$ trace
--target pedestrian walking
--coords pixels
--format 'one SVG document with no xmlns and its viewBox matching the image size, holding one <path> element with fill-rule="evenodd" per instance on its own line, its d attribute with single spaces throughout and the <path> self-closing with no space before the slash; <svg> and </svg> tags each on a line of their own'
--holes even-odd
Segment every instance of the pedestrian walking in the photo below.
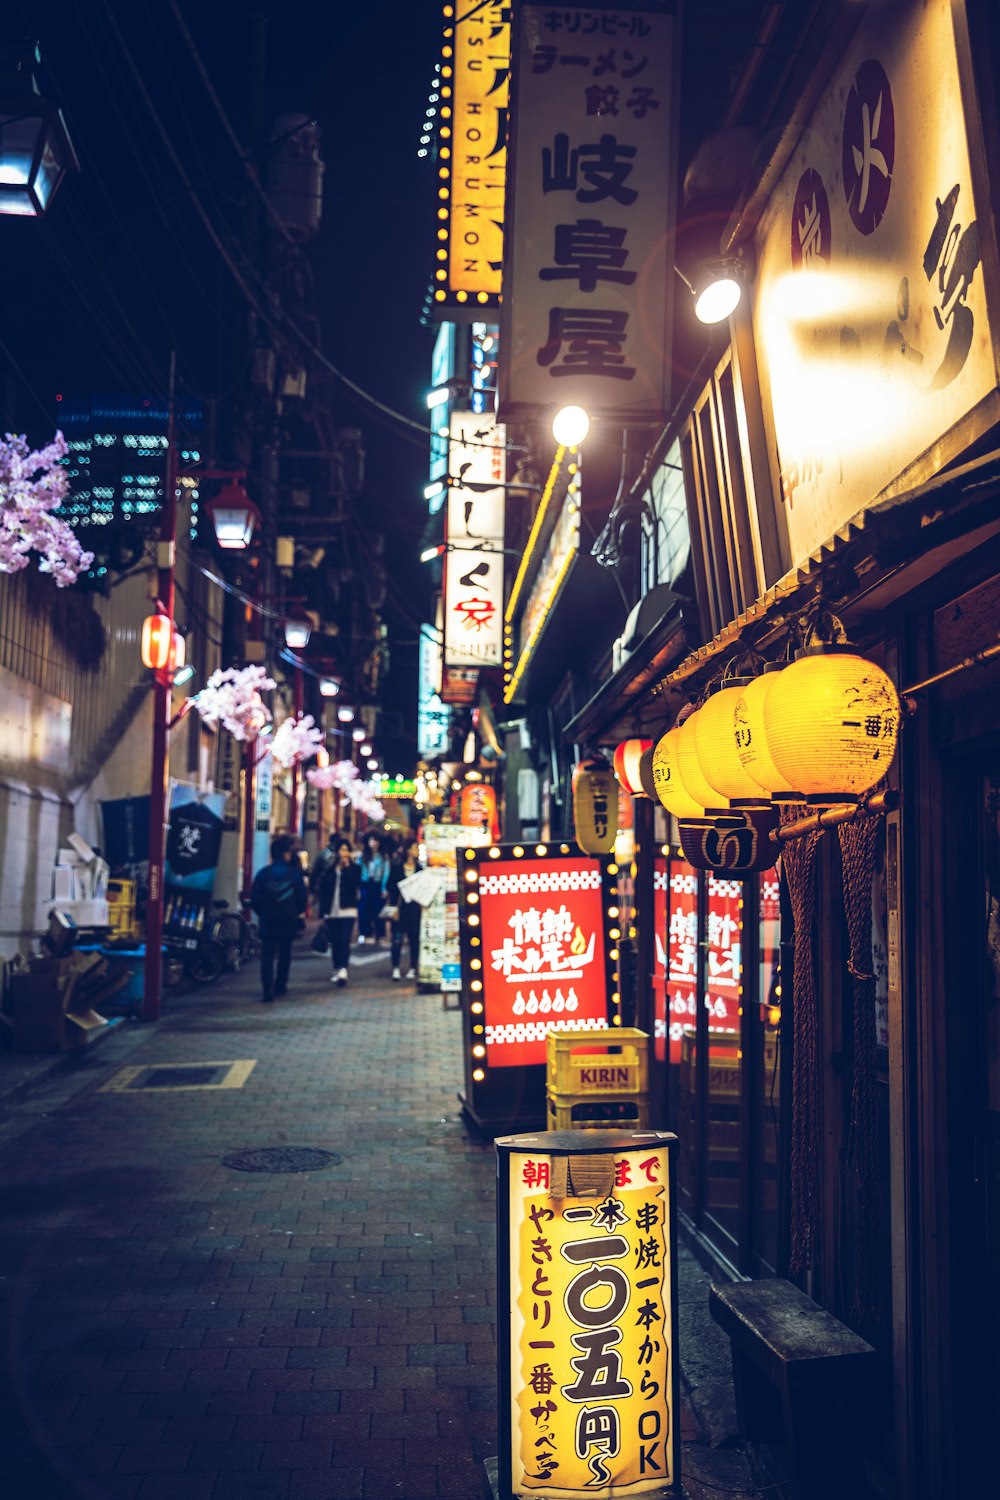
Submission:
<svg viewBox="0 0 1000 1500">
<path fill-rule="evenodd" d="M 307 902 L 307 891 L 301 868 L 294 852 L 295 839 L 283 833 L 272 838 L 270 848 L 271 862 L 258 871 L 252 884 L 250 904 L 260 920 L 262 1001 L 268 1004 L 287 991 L 290 972 L 292 942 L 301 925 Z"/>
<path fill-rule="evenodd" d="M 332 962 L 331 981 L 341 988 L 347 983 L 350 955 L 350 942 L 355 921 L 358 917 L 361 892 L 361 870 L 353 856 L 353 848 L 348 838 L 340 836 L 333 840 L 333 857 L 316 861 L 314 892 L 317 898 L 320 916 L 325 921 Z"/>
<path fill-rule="evenodd" d="M 410 965 L 405 978 L 416 979 L 419 962 L 419 942 L 421 907 L 417 902 L 407 900 L 399 889 L 400 881 L 421 869 L 418 840 L 410 836 L 394 853 L 391 859 L 386 891 L 386 900 L 394 914 L 391 918 L 391 943 L 392 981 L 401 980 L 401 961 L 404 938 L 407 942 Z"/>
<path fill-rule="evenodd" d="M 380 945 L 384 923 L 379 915 L 384 904 L 389 871 L 389 864 L 378 835 L 370 832 L 365 838 L 360 862 L 361 880 L 359 919 L 359 944 L 371 941 L 376 948 Z"/>
</svg>

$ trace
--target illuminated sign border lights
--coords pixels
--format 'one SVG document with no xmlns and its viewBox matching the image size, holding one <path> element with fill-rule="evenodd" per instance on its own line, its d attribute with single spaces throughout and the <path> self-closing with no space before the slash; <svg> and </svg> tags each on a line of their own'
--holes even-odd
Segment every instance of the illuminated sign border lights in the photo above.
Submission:
<svg viewBox="0 0 1000 1500">
<path fill-rule="evenodd" d="M 544 1078 L 545 1064 L 490 1069 L 487 1052 L 479 888 L 481 872 L 495 861 L 512 862 L 523 861 L 526 867 L 542 865 L 546 860 L 578 859 L 599 870 L 604 921 L 605 978 L 609 1027 L 621 1026 L 618 942 L 621 936 L 620 915 L 615 882 L 620 869 L 612 856 L 589 857 L 574 842 L 551 842 L 499 844 L 465 848 L 458 853 L 459 932 L 462 976 L 462 1005 L 465 1052 L 466 1102 L 476 1118 L 490 1116 L 491 1078 L 498 1072 L 505 1075 L 538 1069 Z"/>
</svg>

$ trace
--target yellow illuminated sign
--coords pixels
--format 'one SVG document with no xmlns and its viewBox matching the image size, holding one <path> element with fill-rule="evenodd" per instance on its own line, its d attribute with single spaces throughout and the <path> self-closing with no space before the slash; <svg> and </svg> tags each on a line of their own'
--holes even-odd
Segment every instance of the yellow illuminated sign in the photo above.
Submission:
<svg viewBox="0 0 1000 1500">
<path fill-rule="evenodd" d="M 436 271 L 436 303 L 457 302 L 479 308 L 496 305 L 499 301 L 503 239 L 503 216 L 506 168 L 510 54 L 509 0 L 489 0 L 483 4 L 446 7 L 446 41 L 450 74 L 442 88 L 440 174 L 447 187 L 447 215 L 439 231 L 439 258 L 446 263 Z"/>
<path fill-rule="evenodd" d="M 621 1145 L 594 1154 L 591 1133 L 580 1133 L 579 1146 L 565 1147 L 576 1132 L 512 1138 L 497 1143 L 505 1162 L 509 1275 L 509 1429 L 503 1475 L 511 1495 L 556 1500 L 593 1495 L 636 1496 L 661 1495 L 677 1484 L 677 1441 L 673 1429 L 675 1369 L 671 1258 L 673 1239 L 668 1138 L 656 1132 L 616 1135 Z M 559 1155 L 546 1152 L 548 1141 L 562 1145 Z"/>
</svg>

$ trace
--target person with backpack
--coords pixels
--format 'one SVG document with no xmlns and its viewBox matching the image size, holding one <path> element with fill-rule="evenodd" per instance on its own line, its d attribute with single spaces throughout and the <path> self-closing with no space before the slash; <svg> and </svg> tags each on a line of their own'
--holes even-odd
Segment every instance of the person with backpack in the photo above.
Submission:
<svg viewBox="0 0 1000 1500">
<path fill-rule="evenodd" d="M 290 972 L 291 946 L 307 906 L 307 892 L 300 864 L 294 853 L 295 840 L 289 834 L 274 836 L 270 846 L 271 862 L 256 873 L 251 892 L 250 905 L 260 919 L 262 1000 L 268 1003 L 286 993 Z"/>
<path fill-rule="evenodd" d="M 331 981 L 341 988 L 347 983 L 352 931 L 358 915 L 361 891 L 361 871 L 353 856 L 353 849 L 349 838 L 340 835 L 334 843 L 334 857 L 317 863 L 314 872 L 313 892 L 317 898 L 319 915 L 325 922 L 325 930 L 330 946 L 332 965 Z"/>
</svg>

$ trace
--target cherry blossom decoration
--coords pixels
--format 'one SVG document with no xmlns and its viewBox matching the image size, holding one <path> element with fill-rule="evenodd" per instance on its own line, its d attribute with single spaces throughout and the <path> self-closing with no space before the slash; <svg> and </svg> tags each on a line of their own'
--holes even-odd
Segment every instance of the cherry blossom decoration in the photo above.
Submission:
<svg viewBox="0 0 1000 1500">
<path fill-rule="evenodd" d="M 345 806 L 348 802 L 371 821 L 382 821 L 385 817 L 385 812 L 371 782 L 361 780 L 359 770 L 351 761 L 343 760 L 322 768 L 318 767 L 307 770 L 305 774 L 308 782 L 319 790 L 333 789 L 341 792 Z"/>
<path fill-rule="evenodd" d="M 324 742 L 324 732 L 316 725 L 312 714 L 296 718 L 286 718 L 277 727 L 270 747 L 274 762 L 286 769 L 314 757 Z"/>
<path fill-rule="evenodd" d="M 93 563 L 93 553 L 84 551 L 68 523 L 53 513 L 70 494 L 68 473 L 60 463 L 69 450 L 61 430 L 49 445 L 39 450 L 31 450 L 25 436 L 6 435 L 0 439 L 0 573 L 14 573 L 28 566 L 30 553 L 39 554 L 39 571 L 51 574 L 58 587 L 70 586 Z"/>
<path fill-rule="evenodd" d="M 272 719 L 272 714 L 263 702 L 261 694 L 274 688 L 275 682 L 260 665 L 249 665 L 242 668 L 219 669 L 212 673 L 205 687 L 190 700 L 204 722 L 210 725 L 222 724 L 238 741 L 254 740 Z"/>
</svg>

